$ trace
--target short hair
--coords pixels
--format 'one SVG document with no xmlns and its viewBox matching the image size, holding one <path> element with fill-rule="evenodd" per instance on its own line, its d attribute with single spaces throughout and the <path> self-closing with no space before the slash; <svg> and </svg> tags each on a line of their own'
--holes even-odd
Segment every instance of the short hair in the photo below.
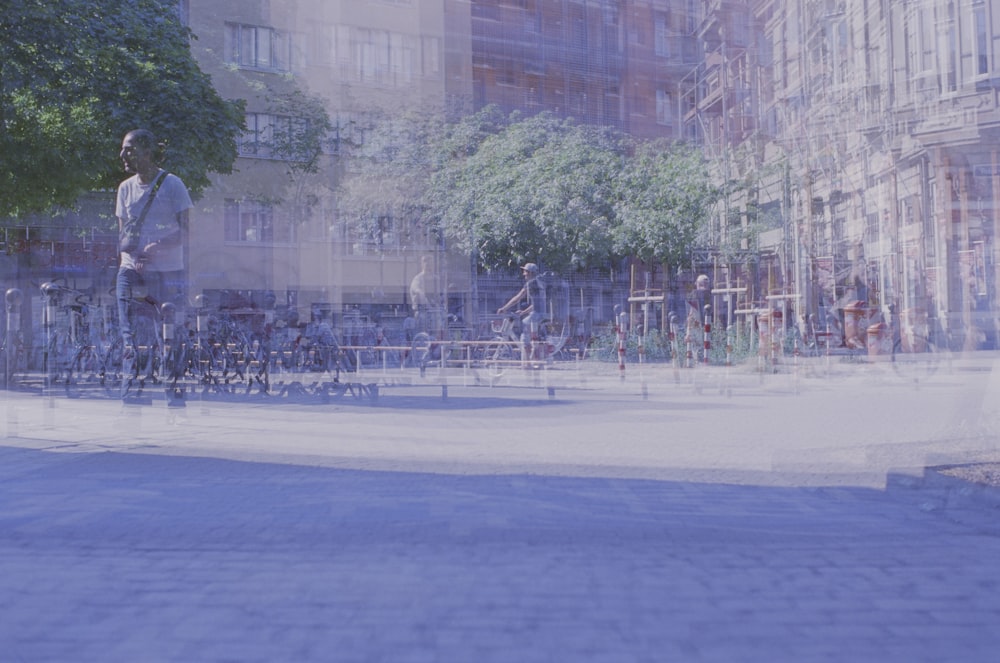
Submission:
<svg viewBox="0 0 1000 663">
<path fill-rule="evenodd" d="M 126 137 L 131 136 L 136 143 L 141 147 L 155 152 L 157 145 L 156 136 L 150 131 L 146 129 L 135 129 L 127 133 Z"/>
<path fill-rule="evenodd" d="M 154 133 L 148 129 L 140 128 L 129 131 L 126 135 L 126 138 L 131 136 L 136 144 L 140 147 L 151 152 L 153 162 L 159 164 L 162 160 L 166 150 L 166 143 L 162 141 L 158 141 Z"/>
</svg>

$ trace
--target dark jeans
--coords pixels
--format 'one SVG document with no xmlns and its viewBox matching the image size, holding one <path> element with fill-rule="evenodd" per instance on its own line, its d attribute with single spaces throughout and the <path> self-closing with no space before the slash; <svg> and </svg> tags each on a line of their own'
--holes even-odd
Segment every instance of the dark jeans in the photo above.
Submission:
<svg viewBox="0 0 1000 663">
<path fill-rule="evenodd" d="M 172 302 L 176 307 L 178 325 L 183 321 L 186 288 L 183 271 L 162 272 L 152 271 L 145 271 L 140 275 L 135 269 L 119 268 L 116 281 L 116 295 L 118 307 L 120 333 L 127 346 L 133 344 L 136 309 L 142 305 L 136 300 L 143 299 L 158 309 L 164 302 Z"/>
</svg>

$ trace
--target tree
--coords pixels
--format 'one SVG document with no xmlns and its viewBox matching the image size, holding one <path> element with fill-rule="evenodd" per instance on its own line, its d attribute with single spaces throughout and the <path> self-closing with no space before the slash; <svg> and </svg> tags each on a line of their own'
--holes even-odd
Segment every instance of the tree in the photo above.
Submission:
<svg viewBox="0 0 1000 663">
<path fill-rule="evenodd" d="M 719 198 L 719 192 L 712 182 L 704 156 L 695 148 L 681 144 L 670 145 L 661 140 L 636 144 L 618 179 L 618 197 L 614 210 L 619 222 L 614 231 L 615 249 L 622 255 L 633 255 L 647 263 L 658 262 L 676 265 L 686 262 L 700 230 L 709 218 L 713 206 Z"/>
<path fill-rule="evenodd" d="M 399 221 L 442 229 L 454 249 L 468 251 L 483 268 L 510 268 L 530 260 L 556 271 L 601 267 L 626 255 L 678 264 L 690 253 L 717 197 L 702 155 L 692 148 L 659 142 L 635 143 L 602 128 L 578 124 L 547 113 L 525 118 L 516 113 L 505 118 L 493 107 L 449 124 L 428 113 L 386 118 L 368 134 L 364 145 L 353 155 L 348 169 L 352 174 L 342 189 L 341 210 L 354 222 L 376 229 L 378 218 L 388 215 Z"/>
<path fill-rule="evenodd" d="M 117 156 L 123 134 L 136 127 L 147 127 L 168 143 L 164 166 L 184 179 L 195 196 L 209 184 L 208 172 L 229 173 L 237 155 L 237 140 L 243 128 L 243 102 L 222 100 L 189 51 L 191 32 L 180 23 L 176 2 L 165 0 L 22 0 L 19 4 L 5 2 L 0 15 L 0 214 L 12 217 L 72 204 L 85 191 L 114 188 L 123 176 Z"/>
<path fill-rule="evenodd" d="M 623 162 L 617 140 L 608 132 L 545 113 L 524 119 L 514 113 L 499 130 L 485 136 L 471 155 L 448 161 L 434 180 L 439 214 L 448 233 L 462 247 L 477 254 L 482 267 L 508 267 L 530 260 L 559 271 L 602 264 L 612 255 L 611 230 L 614 224 L 614 179 Z"/>
<path fill-rule="evenodd" d="M 391 218 L 396 223 L 405 223 L 409 232 L 418 232 L 436 226 L 429 210 L 426 195 L 432 173 L 440 166 L 440 153 L 445 149 L 446 123 L 438 113 L 413 111 L 398 115 L 386 115 L 372 118 L 373 124 L 360 145 L 348 146 L 350 165 L 340 187 L 339 210 L 364 234 L 377 239 L 385 220 Z"/>
<path fill-rule="evenodd" d="M 324 146 L 330 135 L 333 127 L 322 98 L 304 92 L 296 86 L 289 91 L 267 97 L 268 111 L 273 123 L 266 130 L 257 134 L 255 146 L 260 153 L 265 153 L 284 166 L 287 182 L 271 182 L 271 186 L 266 187 L 272 195 L 267 202 L 273 203 L 290 202 L 300 222 L 320 200 L 316 193 L 327 179 L 323 171 L 324 161 Z"/>
<path fill-rule="evenodd" d="M 374 238 L 379 233 L 386 218 L 391 218 L 399 229 L 424 241 L 441 239 L 442 216 L 448 204 L 455 204 L 453 197 L 462 195 L 458 182 L 448 183 L 447 178 L 456 172 L 456 166 L 477 151 L 485 138 L 496 133 L 504 118 L 490 108 L 450 123 L 433 109 L 415 109 L 399 114 L 372 115 L 372 126 L 364 128 L 365 139 L 362 143 L 349 145 L 346 172 L 339 185 L 339 211 L 363 232 Z"/>
</svg>

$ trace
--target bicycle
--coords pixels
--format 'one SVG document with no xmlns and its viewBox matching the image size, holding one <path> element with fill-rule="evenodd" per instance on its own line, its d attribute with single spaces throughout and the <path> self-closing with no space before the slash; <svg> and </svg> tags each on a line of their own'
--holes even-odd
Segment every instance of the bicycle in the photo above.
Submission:
<svg viewBox="0 0 1000 663">
<path fill-rule="evenodd" d="M 147 384 L 155 385 L 159 383 L 158 371 L 160 364 L 161 347 L 159 329 L 161 325 L 160 311 L 155 302 L 146 297 L 132 299 L 134 315 L 132 322 L 133 343 L 127 348 L 122 338 L 117 338 L 111 346 L 105 358 L 104 372 L 106 389 L 110 394 L 117 383 L 119 397 L 124 401 L 141 396 Z"/>
<path fill-rule="evenodd" d="M 518 314 L 514 313 L 505 313 L 502 317 L 489 320 L 492 337 L 483 347 L 481 359 L 485 364 L 493 377 L 498 377 L 503 374 L 504 368 L 516 363 L 520 364 L 523 358 L 522 332 L 523 324 Z"/>
<path fill-rule="evenodd" d="M 46 300 L 45 328 L 46 332 L 45 349 L 46 384 L 51 387 L 62 382 L 68 396 L 77 397 L 88 384 L 104 384 L 106 359 L 110 348 L 109 324 L 100 301 L 94 302 L 92 290 L 80 291 L 59 283 L 54 280 L 41 284 L 40 289 Z M 102 313 L 100 320 L 94 320 L 94 311 Z"/>
<path fill-rule="evenodd" d="M 377 321 L 372 321 L 368 316 L 364 316 L 356 309 L 351 309 L 344 313 L 342 334 L 340 340 L 340 345 L 354 348 L 353 352 L 348 354 L 347 359 L 351 364 L 353 368 L 357 368 L 356 364 L 366 367 L 374 365 L 377 360 L 377 352 L 373 349 L 379 344 L 378 331 L 379 325 Z"/>
<path fill-rule="evenodd" d="M 340 345 L 332 328 L 327 322 L 310 322 L 292 342 L 290 364 L 296 372 L 314 372 L 327 373 L 332 372 L 339 376 L 340 371 L 349 368 Z"/>
<path fill-rule="evenodd" d="M 256 384 L 261 385 L 265 391 L 269 388 L 270 340 L 265 333 L 259 333 L 232 314 L 223 312 L 209 316 L 199 308 L 196 328 L 194 334 L 188 334 L 187 348 L 179 365 L 207 390 L 226 392 L 245 385 L 248 391 Z"/>
<path fill-rule="evenodd" d="M 407 355 L 407 360 L 423 372 L 430 361 L 440 359 L 441 353 L 440 341 L 443 335 L 443 324 L 446 319 L 445 310 L 437 306 L 423 309 L 417 313 L 414 325 L 415 332 L 410 343 L 410 349 Z"/>
<path fill-rule="evenodd" d="M 27 360 L 28 354 L 24 337 L 19 325 L 13 325 L 12 333 L 8 334 L 6 325 L 1 325 L 0 330 L 0 375 L 4 381 L 0 387 L 10 390 L 22 387 L 27 370 Z"/>
</svg>

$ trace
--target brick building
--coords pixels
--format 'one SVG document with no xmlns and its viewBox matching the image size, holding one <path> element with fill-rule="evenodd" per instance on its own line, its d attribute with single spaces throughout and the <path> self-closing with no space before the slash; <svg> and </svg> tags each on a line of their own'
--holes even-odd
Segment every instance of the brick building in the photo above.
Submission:
<svg viewBox="0 0 1000 663">
<path fill-rule="evenodd" d="M 1000 229 L 1000 75 L 997 68 L 1000 14 L 995 4 L 980 0 L 849 2 L 834 0 L 723 0 L 708 2 L 699 31 L 706 48 L 705 61 L 681 88 L 686 135 L 697 136 L 718 162 L 720 177 L 746 184 L 727 200 L 714 224 L 719 247 L 741 243 L 752 251 L 718 261 L 718 278 L 745 278 L 758 302 L 781 293 L 793 296 L 795 317 L 812 314 L 821 319 L 861 301 L 873 320 L 897 312 L 905 326 L 954 349 L 997 347 L 998 233 Z"/>
</svg>

